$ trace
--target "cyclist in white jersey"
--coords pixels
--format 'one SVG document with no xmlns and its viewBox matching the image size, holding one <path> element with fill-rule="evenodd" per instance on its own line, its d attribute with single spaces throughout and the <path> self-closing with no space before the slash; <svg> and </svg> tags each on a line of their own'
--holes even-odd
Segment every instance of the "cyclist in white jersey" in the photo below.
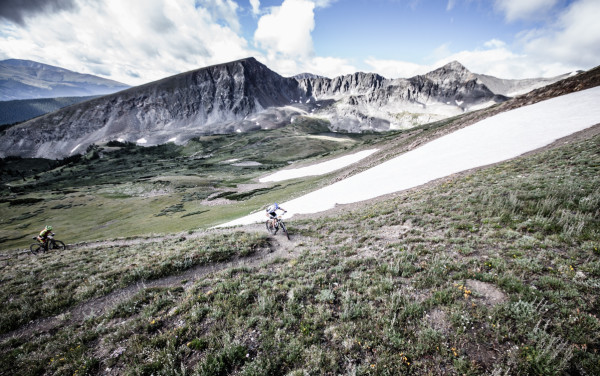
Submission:
<svg viewBox="0 0 600 376">
<path fill-rule="evenodd" d="M 277 210 L 280 210 L 284 212 L 282 213 L 286 213 L 287 211 L 276 203 L 275 203 L 271 205 L 266 209 L 266 216 L 272 221 L 272 225 L 274 228 L 275 224 L 275 220 L 277 217 Z"/>
</svg>

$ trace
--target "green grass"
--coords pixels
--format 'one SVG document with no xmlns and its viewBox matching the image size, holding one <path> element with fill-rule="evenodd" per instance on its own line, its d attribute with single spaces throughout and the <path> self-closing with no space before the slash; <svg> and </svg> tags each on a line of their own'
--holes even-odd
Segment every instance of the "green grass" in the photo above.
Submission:
<svg viewBox="0 0 600 376">
<path fill-rule="evenodd" d="M 599 299 L 600 276 L 600 136 L 465 174 L 460 174 L 375 204 L 341 212 L 333 217 L 289 221 L 288 226 L 294 240 L 293 252 L 262 266 L 233 268 L 207 275 L 190 285 L 145 289 L 106 312 L 77 323 L 67 319 L 50 334 L 8 339 L 0 343 L 0 373 L 31 374 L 58 374 L 201 375 L 212 374 L 267 375 L 334 374 L 385 375 L 412 374 L 527 375 L 600 374 L 600 303 Z M 265 241 L 262 237 L 238 232 L 215 237 L 120 249 L 74 250 L 67 260 L 54 255 L 10 259 L 3 269 L 4 302 L 26 298 L 28 291 L 37 292 L 36 299 L 15 302 L 15 306 L 39 311 L 44 298 L 65 289 L 65 296 L 76 296 L 84 275 L 94 275 L 102 281 L 90 291 L 91 296 L 102 296 L 105 284 L 115 289 L 137 280 L 135 269 L 125 267 L 138 260 L 146 265 L 144 279 L 178 272 L 177 266 L 200 248 L 216 242 L 225 255 L 237 254 Z M 182 205 L 186 212 L 170 211 L 160 218 L 155 215 L 182 202 L 175 189 L 140 215 L 144 221 L 169 218 L 202 209 Z M 261 200 L 259 195 L 223 208 L 222 219 L 249 211 Z M 310 181 L 283 185 L 274 192 L 274 197 L 290 197 L 310 188 Z M 119 276 L 113 282 L 104 267 Z M 171 266 L 163 270 L 164 259 L 171 260 Z M 54 309 L 53 314 L 64 312 L 64 307 Z"/>
<path fill-rule="evenodd" d="M 262 235 L 237 232 L 225 235 L 214 235 L 197 240 L 184 238 L 126 246 L 87 248 L 76 248 L 61 252 L 52 252 L 35 257 L 27 257 L 23 259 L 8 259 L 3 268 L 3 287 L 0 296 L 5 303 L 0 310 L 0 334 L 14 329 L 34 319 L 59 313 L 64 309 L 91 298 L 105 295 L 116 289 L 125 287 L 134 282 L 154 279 L 174 274 L 196 266 L 228 261 L 235 257 L 246 257 L 261 248 L 267 247 L 266 239 Z"/>
</svg>

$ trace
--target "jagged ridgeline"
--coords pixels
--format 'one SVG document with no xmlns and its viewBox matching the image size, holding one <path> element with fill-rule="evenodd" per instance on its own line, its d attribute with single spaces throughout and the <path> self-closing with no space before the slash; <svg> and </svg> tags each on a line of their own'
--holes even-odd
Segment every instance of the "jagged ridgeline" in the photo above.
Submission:
<svg viewBox="0 0 600 376">
<path fill-rule="evenodd" d="M 471 73 L 459 63 L 454 62 L 427 74 L 406 79 L 387 79 L 374 73 L 356 73 L 331 79 L 309 74 L 286 78 L 274 72 L 252 57 L 224 64 L 216 65 L 184 73 L 70 106 L 4 130 L 0 135 L 0 157 L 10 156 L 60 158 L 84 152 L 89 145 L 115 140 L 146 145 L 155 145 L 170 142 L 181 144 L 199 135 L 232 133 L 275 128 L 287 125 L 303 116 L 317 117 L 328 122 L 332 131 L 360 132 L 367 130 L 381 131 L 408 128 L 488 106 L 506 100 L 506 96 L 494 92 L 483 82 L 492 82 L 507 95 L 507 83 Z M 513 82 L 513 87 L 522 87 Z"/>
</svg>

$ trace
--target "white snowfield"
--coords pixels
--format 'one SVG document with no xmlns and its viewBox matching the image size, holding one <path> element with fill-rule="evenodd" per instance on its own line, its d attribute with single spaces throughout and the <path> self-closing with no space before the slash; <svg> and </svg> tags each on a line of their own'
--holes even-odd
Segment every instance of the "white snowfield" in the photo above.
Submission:
<svg viewBox="0 0 600 376">
<path fill-rule="evenodd" d="M 369 156 L 377 151 L 377 149 L 369 149 L 324 162 L 309 166 L 295 169 L 282 170 L 275 173 L 259 179 L 260 182 L 275 182 L 302 177 L 311 176 L 323 175 L 348 166 L 361 160 Z"/>
<path fill-rule="evenodd" d="M 432 141 L 422 146 L 356 175 L 300 197 L 280 204 L 288 213 L 287 218 L 297 214 L 315 213 L 332 208 L 337 204 L 348 204 L 415 187 L 436 179 L 473 168 L 487 165 L 510 159 L 552 143 L 556 140 L 600 123 L 600 86 L 587 90 L 565 95 L 496 115 Z M 220 227 L 248 224 L 266 220 L 265 211 L 261 211 L 218 226 Z"/>
</svg>

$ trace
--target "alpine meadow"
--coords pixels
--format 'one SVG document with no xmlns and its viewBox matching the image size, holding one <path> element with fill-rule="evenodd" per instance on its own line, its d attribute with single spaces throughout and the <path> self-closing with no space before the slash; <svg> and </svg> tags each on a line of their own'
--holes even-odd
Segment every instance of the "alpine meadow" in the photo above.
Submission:
<svg viewBox="0 0 600 376">
<path fill-rule="evenodd" d="M 388 80 L 376 75 L 356 74 L 329 79 L 317 76 L 281 77 L 251 58 L 194 71 L 75 104 L 1 130 L 0 244 L 1 248 L 0 375 L 598 375 L 600 369 L 600 118 L 575 132 L 513 158 L 471 168 L 406 189 L 316 212 L 291 211 L 285 219 L 290 237 L 266 232 L 264 208 L 273 202 L 286 203 L 354 177 L 444 137 L 510 111 L 532 108 L 549 100 L 582 93 L 598 104 L 599 68 L 542 82 L 503 82 L 473 74 L 455 62 L 429 74 L 404 80 Z M 278 172 L 310 167 L 365 151 L 364 157 L 322 173 L 269 181 L 260 178 Z M 49 223 L 68 249 L 31 255 L 28 248 L 41 228 Z M 224 225 L 252 213 L 259 213 L 256 223 L 233 226 Z M 188 120 L 203 124 L 201 131 L 188 126 Z M 427 100 L 426 112 L 413 104 Z M 202 106 L 191 103 L 194 95 L 203 100 Z M 525 93 L 508 96 L 510 89 Z"/>
</svg>

